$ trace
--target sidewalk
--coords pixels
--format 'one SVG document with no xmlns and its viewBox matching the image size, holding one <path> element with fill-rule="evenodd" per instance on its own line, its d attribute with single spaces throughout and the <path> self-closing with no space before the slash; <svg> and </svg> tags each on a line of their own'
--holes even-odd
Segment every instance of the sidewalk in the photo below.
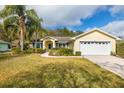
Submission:
<svg viewBox="0 0 124 93">
<path fill-rule="evenodd" d="M 45 52 L 47 53 L 44 53 L 40 55 L 41 57 L 54 58 L 82 58 L 82 56 L 49 56 L 49 52 Z"/>
</svg>

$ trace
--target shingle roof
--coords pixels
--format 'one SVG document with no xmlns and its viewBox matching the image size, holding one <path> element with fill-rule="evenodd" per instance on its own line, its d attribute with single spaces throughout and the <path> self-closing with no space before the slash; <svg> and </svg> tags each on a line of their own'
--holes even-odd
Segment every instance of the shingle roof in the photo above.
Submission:
<svg viewBox="0 0 124 93">
<path fill-rule="evenodd" d="M 42 40 L 49 38 L 54 39 L 54 40 L 59 42 L 60 43 L 68 43 L 71 39 L 72 41 L 72 37 L 64 37 L 58 36 L 60 37 L 56 36 L 48 36 L 41 39 Z"/>
<path fill-rule="evenodd" d="M 0 43 L 8 44 L 10 43 L 2 40 L 1 41 L 0 39 Z"/>
<path fill-rule="evenodd" d="M 66 43 L 70 41 L 72 37 L 52 37 L 54 38 L 60 43 Z"/>
<path fill-rule="evenodd" d="M 72 37 L 52 37 L 59 41 L 70 41 Z"/>
<path fill-rule="evenodd" d="M 48 36 L 44 38 L 41 39 L 51 38 L 54 39 L 58 41 L 70 41 L 72 37 L 62 37 L 52 36 Z"/>
</svg>

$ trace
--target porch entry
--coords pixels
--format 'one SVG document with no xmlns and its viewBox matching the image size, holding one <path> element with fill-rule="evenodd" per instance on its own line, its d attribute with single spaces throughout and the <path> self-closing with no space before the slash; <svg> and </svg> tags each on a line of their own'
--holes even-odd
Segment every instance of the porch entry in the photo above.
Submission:
<svg viewBox="0 0 124 93">
<path fill-rule="evenodd" d="M 52 49 L 52 44 L 49 44 L 48 47 L 48 49 Z"/>
<path fill-rule="evenodd" d="M 52 49 L 53 47 L 53 41 L 45 41 L 45 48 L 48 49 Z"/>
</svg>

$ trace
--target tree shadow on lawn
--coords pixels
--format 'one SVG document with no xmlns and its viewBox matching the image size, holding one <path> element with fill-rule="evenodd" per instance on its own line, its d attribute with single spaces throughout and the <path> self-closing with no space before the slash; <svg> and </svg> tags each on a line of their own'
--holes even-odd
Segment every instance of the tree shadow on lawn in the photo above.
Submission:
<svg viewBox="0 0 124 93">
<path fill-rule="evenodd" d="M 0 87 L 18 87 L 23 88 L 27 87 L 38 88 L 94 88 L 98 87 L 102 88 L 113 87 L 124 87 L 124 80 L 117 76 L 107 71 L 103 70 L 102 69 L 100 73 L 95 73 L 92 71 L 90 71 L 84 66 L 77 65 L 72 62 L 73 63 L 62 63 L 56 64 L 58 63 L 52 63 L 46 64 L 42 66 L 38 66 L 36 71 L 29 71 L 21 72 L 12 77 L 10 77 L 6 80 L 0 83 Z"/>
<path fill-rule="evenodd" d="M 0 54 L 0 62 L 4 61 L 5 60 L 14 59 L 12 58 L 22 57 L 27 55 L 29 54 Z"/>
</svg>

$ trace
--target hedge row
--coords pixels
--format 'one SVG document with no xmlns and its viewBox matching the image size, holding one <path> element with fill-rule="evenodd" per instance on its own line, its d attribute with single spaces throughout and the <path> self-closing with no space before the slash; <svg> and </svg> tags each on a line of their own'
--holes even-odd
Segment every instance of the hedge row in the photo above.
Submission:
<svg viewBox="0 0 124 93">
<path fill-rule="evenodd" d="M 73 56 L 73 50 L 72 49 L 62 48 L 58 49 L 54 48 L 56 49 L 52 49 L 49 51 L 49 55 L 54 56 Z"/>
<path fill-rule="evenodd" d="M 20 48 L 19 48 L 13 48 L 12 50 L 13 54 L 18 54 L 23 53 L 27 54 L 34 53 L 45 53 L 46 51 L 46 50 L 39 48 L 29 48 L 25 50 L 24 50 L 22 53 Z"/>
<path fill-rule="evenodd" d="M 124 40 L 122 41 L 118 41 L 117 44 L 117 55 L 121 57 L 124 57 Z"/>
</svg>

